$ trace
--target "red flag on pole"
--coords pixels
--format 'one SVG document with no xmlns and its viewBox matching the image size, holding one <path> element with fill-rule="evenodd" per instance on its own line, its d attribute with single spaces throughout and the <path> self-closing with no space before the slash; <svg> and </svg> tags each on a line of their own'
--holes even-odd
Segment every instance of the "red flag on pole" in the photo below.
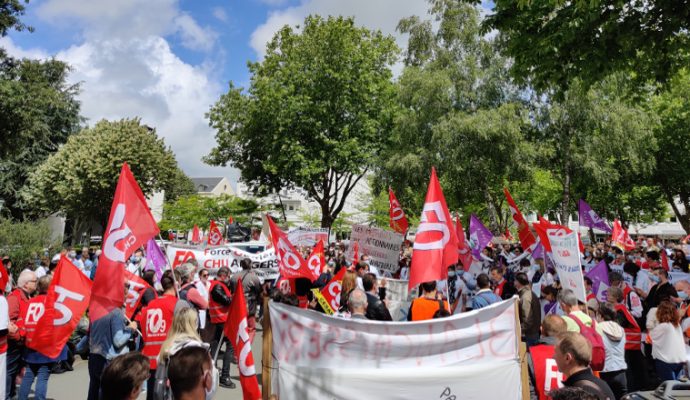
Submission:
<svg viewBox="0 0 690 400">
<path fill-rule="evenodd" d="M 550 222 L 539 215 L 539 223 L 533 223 L 533 227 L 534 227 L 546 252 L 551 253 L 551 248 L 549 240 L 549 236 L 563 236 L 573 231 L 570 228 Z M 580 252 L 584 252 L 584 246 L 578 232 L 578 243 Z"/>
<path fill-rule="evenodd" d="M 228 224 L 233 224 L 234 222 L 234 218 L 231 216 L 229 216 L 228 220 Z"/>
<path fill-rule="evenodd" d="M 462 224 L 458 216 L 456 219 L 456 235 L 458 239 L 458 258 L 462 263 L 465 271 L 469 271 L 470 268 L 473 261 L 472 250 L 467 241 Z"/>
<path fill-rule="evenodd" d="M 435 168 L 432 168 L 431 177 L 418 229 L 416 233 L 410 269 L 410 279 L 408 284 L 410 289 L 420 283 L 435 280 L 446 279 L 448 266 L 457 263 L 458 259 L 457 247 L 458 239 L 440 184 L 437 177 Z"/>
<path fill-rule="evenodd" d="M 200 231 L 197 225 L 195 224 L 193 228 L 192 233 L 191 242 L 194 243 L 200 243 L 202 240 Z"/>
<path fill-rule="evenodd" d="M 505 231 L 504 235 L 506 239 L 506 240 L 513 241 L 514 241 L 514 236 L 513 238 L 511 231 L 510 233 L 510 229 L 507 228 Z"/>
<path fill-rule="evenodd" d="M 4 291 L 9 281 L 9 275 L 3 263 L 0 262 L 0 292 L 1 290 L 4 294 Z"/>
<path fill-rule="evenodd" d="M 92 291 L 92 282 L 76 267 L 66 257 L 62 256 L 59 262 L 47 293 L 42 317 L 38 321 L 31 343 L 31 348 L 51 358 L 57 357 L 60 353 L 79 322 L 81 317 L 87 309 Z M 119 292 L 124 293 L 124 286 L 119 286 Z"/>
<path fill-rule="evenodd" d="M 613 223 L 612 238 L 613 245 L 623 250 L 629 251 L 634 250 L 636 246 L 635 243 L 629 235 L 627 230 L 623 229 L 621 224 L 617 218 Z"/>
<path fill-rule="evenodd" d="M 312 272 L 308 267 L 306 262 L 295 248 L 290 242 L 287 236 L 273 221 L 270 217 L 267 219 L 273 243 L 274 250 L 278 259 L 280 275 L 285 279 L 302 278 L 313 280 L 313 276 Z"/>
<path fill-rule="evenodd" d="M 159 229 L 151 213 L 144 196 L 128 166 L 124 162 L 120 175 L 112 206 L 108 224 L 103 237 L 103 251 L 99 259 L 99 263 L 93 284 L 89 313 L 92 322 L 104 316 L 112 310 L 124 306 L 124 263 L 136 249 L 141 247 L 150 239 L 158 234 Z"/>
<path fill-rule="evenodd" d="M 389 186 L 389 222 L 391 229 L 399 233 L 403 234 L 407 231 L 409 226 L 408 221 L 404 212 L 394 193 Z"/>
<path fill-rule="evenodd" d="M 262 398 L 261 392 L 259 388 L 253 356 L 251 349 L 251 343 L 248 331 L 247 318 L 247 309 L 241 280 L 238 280 L 237 288 L 233 298 L 227 320 L 224 329 L 224 334 L 232 344 L 235 353 L 238 359 L 238 367 L 240 375 L 240 382 L 242 389 L 244 400 L 257 400 Z"/>
<path fill-rule="evenodd" d="M 340 298 L 341 294 L 342 282 L 344 276 L 347 271 L 346 268 L 341 268 L 337 274 L 321 289 L 321 293 L 326 300 L 328 304 L 335 313 L 340 307 Z"/>
<path fill-rule="evenodd" d="M 530 229 L 528 224 L 524 217 L 521 213 L 507 188 L 504 188 L 504 193 L 510 209 L 512 217 L 517 225 L 520 243 L 524 251 L 526 251 L 532 247 L 536 242 L 536 240 Z M 513 239 L 508 230 L 507 231 L 506 236 L 511 240 Z"/>
<path fill-rule="evenodd" d="M 359 245 L 357 241 L 355 241 L 353 245 L 353 255 L 352 268 L 354 269 L 357 264 L 360 260 L 359 249 Z"/>
<path fill-rule="evenodd" d="M 209 234 L 208 239 L 207 241 L 208 245 L 214 246 L 218 246 L 223 244 L 223 236 L 216 224 L 215 221 L 211 220 L 210 223 Z"/>
<path fill-rule="evenodd" d="M 127 294 L 125 297 L 125 314 L 130 320 L 142 300 L 142 295 L 145 289 L 152 287 L 144 279 L 139 276 L 134 274 L 127 270 L 125 270 L 125 279 L 129 284 L 129 289 Z"/>
<path fill-rule="evenodd" d="M 319 241 L 314 247 L 311 254 L 307 259 L 307 267 L 311 270 L 313 275 L 312 282 L 318 279 L 324 268 L 326 264 L 325 259 L 325 252 L 323 240 L 319 240 Z"/>
<path fill-rule="evenodd" d="M 668 257 L 665 249 L 661 249 L 661 263 L 663 268 L 667 271 L 671 271 L 671 269 Z"/>
</svg>

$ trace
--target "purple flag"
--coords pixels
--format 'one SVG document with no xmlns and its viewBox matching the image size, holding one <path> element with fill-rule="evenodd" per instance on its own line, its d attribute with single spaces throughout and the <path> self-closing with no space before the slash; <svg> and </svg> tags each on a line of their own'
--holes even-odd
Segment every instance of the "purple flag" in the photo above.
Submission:
<svg viewBox="0 0 690 400">
<path fill-rule="evenodd" d="M 599 229 L 608 233 L 612 232 L 611 228 L 607 225 L 605 221 L 598 216 L 592 209 L 589 204 L 582 199 L 580 199 L 578 203 L 580 225 L 585 226 L 589 228 L 595 228 Z"/>
<path fill-rule="evenodd" d="M 472 214 L 470 220 L 470 238 L 472 249 L 472 253 L 474 257 L 478 260 L 482 260 L 481 253 L 484 248 L 490 243 L 493 238 L 493 234 L 488 230 L 476 216 L 477 215 Z"/>
<path fill-rule="evenodd" d="M 532 252 L 532 259 L 536 260 L 536 259 L 540 258 L 544 259 L 544 250 L 543 246 L 540 241 L 538 241 L 535 246 Z"/>
<path fill-rule="evenodd" d="M 585 276 L 589 277 L 592 281 L 592 292 L 596 297 L 598 301 L 603 302 L 607 301 L 606 293 L 609 286 L 609 282 L 607 265 L 603 259 L 593 268 L 588 272 Z"/>
<path fill-rule="evenodd" d="M 144 270 L 154 270 L 158 281 L 162 278 L 163 272 L 167 264 L 166 258 L 165 256 L 156 242 L 152 237 L 147 243 L 146 248 L 146 254 L 147 264 Z"/>
</svg>

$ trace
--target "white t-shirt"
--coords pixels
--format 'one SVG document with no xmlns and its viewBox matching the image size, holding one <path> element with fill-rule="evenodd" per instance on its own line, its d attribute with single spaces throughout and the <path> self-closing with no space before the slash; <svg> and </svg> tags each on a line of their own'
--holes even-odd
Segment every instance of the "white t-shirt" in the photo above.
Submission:
<svg viewBox="0 0 690 400">
<path fill-rule="evenodd" d="M 670 322 L 666 322 L 657 325 L 650 333 L 653 344 L 652 353 L 653 358 L 668 363 L 683 363 L 687 362 L 685 350 L 685 344 L 682 331 L 680 326 L 673 326 Z"/>
<path fill-rule="evenodd" d="M 0 296 L 0 330 L 8 329 L 9 323 L 9 315 L 8 304 L 5 296 Z M 0 353 L 3 357 L 6 353 L 6 350 Z"/>
</svg>

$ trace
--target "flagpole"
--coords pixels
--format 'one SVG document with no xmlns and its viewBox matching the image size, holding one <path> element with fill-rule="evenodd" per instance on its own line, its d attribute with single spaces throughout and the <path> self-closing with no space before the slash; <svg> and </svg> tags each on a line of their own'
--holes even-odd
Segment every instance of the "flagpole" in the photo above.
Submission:
<svg viewBox="0 0 690 400">
<path fill-rule="evenodd" d="M 176 295 L 179 299 L 179 294 L 178 283 L 175 276 L 171 263 L 170 263 L 168 258 L 167 251 L 163 252 L 166 262 L 166 267 L 170 268 L 172 278 L 174 282 L 174 284 Z M 158 236 L 160 240 L 163 244 L 163 240 L 161 235 L 159 231 Z"/>
</svg>

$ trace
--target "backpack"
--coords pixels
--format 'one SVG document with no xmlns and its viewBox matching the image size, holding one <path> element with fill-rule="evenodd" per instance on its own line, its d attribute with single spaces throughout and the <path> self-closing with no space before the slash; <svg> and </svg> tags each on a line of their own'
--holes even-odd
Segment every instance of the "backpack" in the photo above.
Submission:
<svg viewBox="0 0 690 400">
<path fill-rule="evenodd" d="M 169 357 L 165 357 L 165 359 L 158 362 L 157 368 L 155 372 L 154 391 L 153 398 L 156 400 L 172 400 L 172 392 L 169 383 L 167 373 L 168 371 Z"/>
<path fill-rule="evenodd" d="M 570 314 L 568 316 L 579 326 L 580 332 L 592 345 L 592 355 L 590 365 L 593 371 L 603 371 L 605 364 L 605 348 L 602 337 L 596 330 L 596 321 L 592 318 L 592 327 L 587 327 L 577 316 Z"/>
</svg>

